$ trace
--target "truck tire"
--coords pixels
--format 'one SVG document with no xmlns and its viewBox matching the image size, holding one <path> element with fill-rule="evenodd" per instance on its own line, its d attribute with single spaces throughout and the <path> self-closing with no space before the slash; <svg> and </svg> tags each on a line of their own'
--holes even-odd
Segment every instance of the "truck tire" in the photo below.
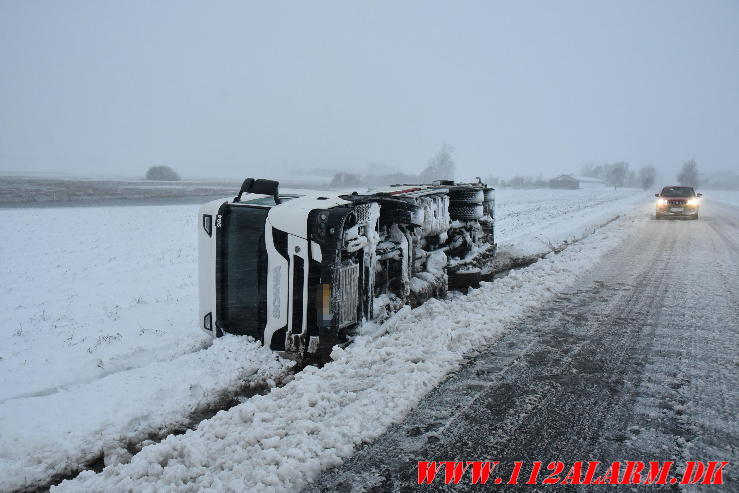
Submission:
<svg viewBox="0 0 739 493">
<path fill-rule="evenodd" d="M 483 190 L 455 189 L 449 190 L 449 197 L 451 202 L 470 204 L 482 203 L 485 199 Z"/>
<path fill-rule="evenodd" d="M 476 220 L 482 218 L 484 214 L 484 210 L 483 205 L 477 204 L 461 205 L 457 203 L 452 203 L 449 207 L 449 212 L 451 220 L 458 220 L 465 221 Z"/>
</svg>

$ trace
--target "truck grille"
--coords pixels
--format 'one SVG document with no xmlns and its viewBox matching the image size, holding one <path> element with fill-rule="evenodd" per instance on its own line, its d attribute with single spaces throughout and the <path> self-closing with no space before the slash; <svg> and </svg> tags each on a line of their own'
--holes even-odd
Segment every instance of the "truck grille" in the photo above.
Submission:
<svg viewBox="0 0 739 493">
<path fill-rule="evenodd" d="M 668 203 L 670 205 L 676 205 L 674 206 L 680 205 L 684 205 L 688 202 L 685 200 L 669 200 Z"/>
<path fill-rule="evenodd" d="M 359 265 L 348 262 L 339 267 L 338 278 L 338 286 L 336 300 L 338 309 L 339 327 L 342 328 L 357 322 L 357 308 L 359 300 L 358 286 L 359 276 Z"/>
<path fill-rule="evenodd" d="M 370 218 L 371 204 L 361 204 L 354 207 L 354 211 L 356 215 L 358 224 L 367 223 Z"/>
</svg>

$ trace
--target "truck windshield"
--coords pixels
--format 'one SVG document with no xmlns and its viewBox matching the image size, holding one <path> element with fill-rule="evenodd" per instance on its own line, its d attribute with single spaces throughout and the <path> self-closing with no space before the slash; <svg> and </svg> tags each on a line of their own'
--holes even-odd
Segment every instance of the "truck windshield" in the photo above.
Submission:
<svg viewBox="0 0 739 493">
<path fill-rule="evenodd" d="M 266 321 L 266 301 L 267 265 L 264 228 L 269 208 L 229 205 L 222 213 L 222 226 L 218 228 L 216 270 L 217 296 L 217 322 L 225 332 L 243 335 L 249 335 L 257 339 L 261 339 Z"/>
<path fill-rule="evenodd" d="M 694 189 L 691 187 L 664 187 L 661 193 L 661 196 L 666 197 L 691 197 L 695 195 Z"/>
</svg>

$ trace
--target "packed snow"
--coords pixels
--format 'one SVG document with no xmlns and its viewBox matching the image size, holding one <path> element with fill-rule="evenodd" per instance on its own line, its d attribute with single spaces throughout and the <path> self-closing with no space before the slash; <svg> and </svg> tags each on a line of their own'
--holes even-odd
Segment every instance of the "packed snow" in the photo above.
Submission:
<svg viewBox="0 0 739 493">
<path fill-rule="evenodd" d="M 382 325 L 366 324 L 362 334 L 349 348 L 334 351 L 336 361 L 319 370 L 311 367 L 298 374 L 293 381 L 202 422 L 197 429 L 145 447 L 139 454 L 129 458 L 126 446 L 186 424 L 193 413 L 215 404 L 237 389 L 274 383 L 287 375 L 291 365 L 247 338 L 227 337 L 212 343 L 197 327 L 196 206 L 149 206 L 145 207 L 71 208 L 0 211 L 6 226 L 13 232 L 0 247 L 2 258 L 0 329 L 5 342 L 0 353 L 0 490 L 43 484 L 55 475 L 71 472 L 104 453 L 107 467 L 100 475 L 89 472 L 61 485 L 61 490 L 200 488 L 291 490 L 350 455 L 356 444 L 370 440 L 399 418 L 471 349 L 493 340 L 504 324 L 544 300 L 627 233 L 629 219 L 613 223 L 560 253 L 472 292 L 468 297 L 432 301 L 415 310 L 403 309 Z M 576 191 L 500 191 L 496 201 L 496 238 L 501 253 L 513 256 L 539 255 L 563 243 L 586 236 L 597 227 L 647 201 L 641 192 L 585 189 Z"/>
</svg>

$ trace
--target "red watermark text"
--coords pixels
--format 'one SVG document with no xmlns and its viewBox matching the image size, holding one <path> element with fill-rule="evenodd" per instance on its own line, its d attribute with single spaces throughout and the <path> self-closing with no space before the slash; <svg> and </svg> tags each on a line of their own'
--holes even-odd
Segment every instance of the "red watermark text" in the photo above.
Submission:
<svg viewBox="0 0 739 493">
<path fill-rule="evenodd" d="M 559 461 L 546 462 L 538 461 L 526 462 L 516 461 L 509 465 L 503 473 L 500 461 L 418 461 L 418 484 L 446 483 L 530 485 L 549 484 L 593 485 L 674 484 L 688 485 L 692 484 L 713 485 L 724 485 L 723 469 L 730 462 L 718 461 L 688 461 L 678 465 L 669 461 L 628 461 L 604 463 L 596 461 L 577 461 L 570 463 Z"/>
</svg>

